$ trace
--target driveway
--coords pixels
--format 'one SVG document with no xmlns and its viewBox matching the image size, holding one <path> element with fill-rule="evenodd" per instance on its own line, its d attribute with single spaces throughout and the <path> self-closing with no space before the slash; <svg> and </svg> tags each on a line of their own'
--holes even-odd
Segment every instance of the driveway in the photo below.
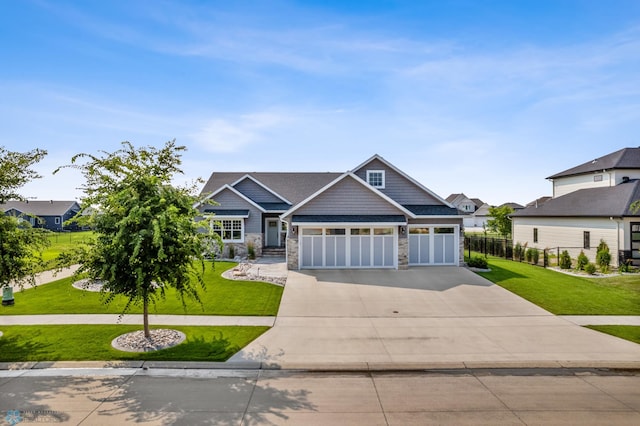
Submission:
<svg viewBox="0 0 640 426">
<path fill-rule="evenodd" d="M 551 314 L 464 268 L 452 267 L 424 267 L 401 271 L 389 270 L 338 270 L 289 272 L 279 312 L 274 327 L 233 357 L 230 361 L 259 361 L 284 368 L 351 368 L 410 368 L 423 366 L 466 367 L 505 366 L 619 366 L 640 361 L 640 345 L 583 328 Z"/>
</svg>

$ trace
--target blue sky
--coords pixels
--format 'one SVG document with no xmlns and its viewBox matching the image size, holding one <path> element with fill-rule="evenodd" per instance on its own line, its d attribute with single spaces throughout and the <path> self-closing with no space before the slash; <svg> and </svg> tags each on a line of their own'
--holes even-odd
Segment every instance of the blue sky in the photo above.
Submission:
<svg viewBox="0 0 640 426">
<path fill-rule="evenodd" d="M 443 197 L 458 191 L 496 205 L 509 201 L 524 203 L 552 192 L 547 176 L 624 147 L 640 146 L 640 2 L 636 0 L 436 1 L 106 1 L 25 0 L 2 2 L 0 17 L 0 145 L 12 150 L 47 149 L 50 155 L 36 167 L 45 177 L 23 188 L 23 195 L 40 199 L 79 199 L 80 175 L 68 169 L 53 177 L 51 172 L 78 152 L 114 151 L 125 139 L 137 145 L 161 145 L 174 138 L 189 149 L 183 158 L 184 180 L 208 176 L 215 171 L 347 171 L 377 153 Z"/>
</svg>

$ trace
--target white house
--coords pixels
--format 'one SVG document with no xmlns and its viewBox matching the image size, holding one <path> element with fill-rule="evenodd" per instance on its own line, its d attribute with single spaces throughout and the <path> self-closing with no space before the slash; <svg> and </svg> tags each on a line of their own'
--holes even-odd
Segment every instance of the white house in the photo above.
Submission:
<svg viewBox="0 0 640 426">
<path fill-rule="evenodd" d="M 603 239 L 610 248 L 613 266 L 618 266 L 620 260 L 630 259 L 634 265 L 640 265 L 640 212 L 634 210 L 631 206 L 634 201 L 640 200 L 640 148 L 625 148 L 548 177 L 553 186 L 553 197 L 544 203 L 533 204 L 512 214 L 514 243 L 527 243 L 528 247 L 543 248 L 559 248 L 567 251 L 575 259 L 582 249 L 591 261 L 595 261 L 597 245 Z"/>
</svg>

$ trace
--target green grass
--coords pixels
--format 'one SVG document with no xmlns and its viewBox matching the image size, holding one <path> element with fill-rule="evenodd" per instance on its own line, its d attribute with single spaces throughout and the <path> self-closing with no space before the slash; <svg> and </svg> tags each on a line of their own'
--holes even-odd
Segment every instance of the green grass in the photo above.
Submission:
<svg viewBox="0 0 640 426">
<path fill-rule="evenodd" d="M 74 247 L 79 243 L 83 243 L 88 241 L 93 237 L 94 233 L 91 231 L 84 231 L 80 232 L 72 232 L 52 233 L 47 236 L 50 242 L 49 246 L 43 250 L 42 255 L 43 261 L 49 262 L 56 258 L 61 253 Z"/>
<path fill-rule="evenodd" d="M 195 301 L 187 299 L 185 311 L 176 292 L 171 289 L 167 289 L 165 299 L 150 307 L 150 314 L 165 314 L 275 316 L 277 312 L 284 287 L 261 282 L 235 281 L 222 278 L 220 273 L 236 265 L 229 262 L 215 262 L 215 269 L 208 264 L 205 274 L 206 289 L 200 291 L 202 306 Z M 65 278 L 54 282 L 14 293 L 15 306 L 0 306 L 0 315 L 47 314 L 121 314 L 126 304 L 126 299 L 118 295 L 108 306 L 103 303 L 104 296 L 99 293 L 80 290 L 73 287 L 71 278 Z M 142 313 L 142 306 L 133 306 L 129 313 Z"/>
<path fill-rule="evenodd" d="M 111 341 L 119 335 L 142 329 L 139 325 L 40 325 L 36 326 L 1 326 L 0 330 L 4 333 L 0 340 L 0 361 L 5 362 L 31 361 L 142 360 L 191 361 L 224 361 L 266 331 L 268 327 L 227 326 L 223 327 L 182 326 L 170 326 L 171 329 L 182 331 L 187 337 L 184 343 L 174 347 L 154 352 L 140 353 L 122 352 L 111 347 Z"/>
<path fill-rule="evenodd" d="M 603 325 L 597 326 L 586 326 L 588 328 L 608 334 L 618 337 L 640 344 L 640 326 L 616 325 Z"/>
<path fill-rule="evenodd" d="M 551 312 L 558 315 L 640 315 L 640 275 L 628 275 L 609 278 L 586 278 L 567 275 L 562 273 L 536 266 L 493 257 L 489 257 L 489 266 L 492 272 L 478 273 L 483 277 Z"/>
</svg>

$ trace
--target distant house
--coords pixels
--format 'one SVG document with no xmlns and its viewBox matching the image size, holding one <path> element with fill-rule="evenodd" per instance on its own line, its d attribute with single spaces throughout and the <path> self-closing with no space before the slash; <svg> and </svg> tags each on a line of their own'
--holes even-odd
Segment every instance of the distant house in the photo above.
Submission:
<svg viewBox="0 0 640 426">
<path fill-rule="evenodd" d="M 553 186 L 553 197 L 542 203 L 535 203 L 522 210 L 515 212 L 512 216 L 514 242 L 527 243 L 529 247 L 566 249 L 574 259 L 582 249 L 591 261 L 595 261 L 597 247 L 601 239 L 608 244 L 612 257 L 612 265 L 617 266 L 620 259 L 629 259 L 636 265 L 640 265 L 640 213 L 632 210 L 631 204 L 640 199 L 640 148 L 624 148 L 548 177 Z"/>
<path fill-rule="evenodd" d="M 231 172 L 213 173 L 202 191 L 218 205 L 203 204 L 198 206 L 203 215 L 213 214 L 214 229 L 223 239 L 227 256 L 231 246 L 236 255 L 245 255 L 250 244 L 257 256 L 270 252 L 285 252 L 288 269 L 329 268 L 385 268 L 400 269 L 412 266 L 435 265 L 459 265 L 463 263 L 462 217 L 455 207 L 378 155 L 374 155 L 363 163 L 344 173 L 293 173 Z"/>
<path fill-rule="evenodd" d="M 50 200 L 46 201 L 36 200 L 28 200 L 26 201 L 8 201 L 4 204 L 0 204 L 0 209 L 7 215 L 15 216 L 30 222 L 32 226 L 39 228 L 44 228 L 52 231 L 59 232 L 65 230 L 78 230 L 77 226 L 73 224 L 65 224 L 65 222 L 74 217 L 80 211 L 80 205 L 75 201 L 60 201 Z"/>
<path fill-rule="evenodd" d="M 455 193 L 448 196 L 445 200 L 457 208 L 463 215 L 463 224 L 465 228 L 471 228 L 476 227 L 476 222 L 474 214 L 484 203 L 479 198 L 469 198 L 463 193 Z"/>
<path fill-rule="evenodd" d="M 551 199 L 553 198 L 550 196 L 545 196 L 538 198 L 528 203 L 525 207 L 538 207 L 540 206 Z"/>
</svg>

